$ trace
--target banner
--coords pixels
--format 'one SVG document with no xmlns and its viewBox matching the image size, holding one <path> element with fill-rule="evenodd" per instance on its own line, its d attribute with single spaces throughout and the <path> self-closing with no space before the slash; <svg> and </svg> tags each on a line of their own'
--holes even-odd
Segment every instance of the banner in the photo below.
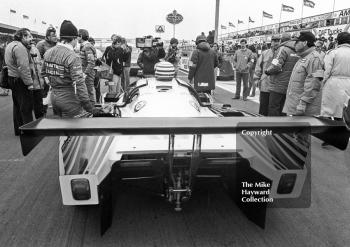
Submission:
<svg viewBox="0 0 350 247">
<path fill-rule="evenodd" d="M 294 12 L 294 8 L 293 7 L 282 4 L 282 11 L 289 12 Z"/>
<path fill-rule="evenodd" d="M 222 25 L 221 24 L 221 29 L 226 29 L 226 26 Z"/>
<path fill-rule="evenodd" d="M 253 21 L 249 16 L 249 22 L 254 23 L 256 21 Z"/>
<path fill-rule="evenodd" d="M 10 13 L 16 13 L 16 11 L 12 9 L 10 9 Z"/>
<path fill-rule="evenodd" d="M 263 17 L 269 18 L 272 19 L 273 17 L 273 15 L 268 13 L 264 11 L 263 12 Z"/>
<path fill-rule="evenodd" d="M 230 22 L 229 22 L 229 26 L 234 27 L 236 26 L 232 23 Z"/>
<path fill-rule="evenodd" d="M 240 24 L 244 22 L 238 19 L 238 24 Z"/>
<path fill-rule="evenodd" d="M 23 15 L 24 20 L 25 19 L 29 19 L 29 16 L 25 15 Z"/>
</svg>

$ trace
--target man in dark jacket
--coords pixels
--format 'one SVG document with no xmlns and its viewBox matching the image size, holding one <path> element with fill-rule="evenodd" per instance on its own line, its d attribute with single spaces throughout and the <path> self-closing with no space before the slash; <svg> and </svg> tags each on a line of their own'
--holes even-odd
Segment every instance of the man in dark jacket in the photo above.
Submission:
<svg viewBox="0 0 350 247">
<path fill-rule="evenodd" d="M 159 58 L 158 56 L 157 49 L 153 48 L 144 48 L 142 52 L 140 53 L 138 58 L 137 63 L 142 70 L 143 71 L 143 75 L 148 76 L 154 75 L 155 73 L 155 67 L 154 69 L 155 64 L 159 62 Z"/>
<path fill-rule="evenodd" d="M 295 51 L 294 44 L 295 46 L 295 41 L 291 41 L 291 36 L 287 33 L 283 33 L 281 39 L 281 43 L 276 51 L 270 66 L 265 70 L 265 74 L 270 76 L 270 81 L 269 90 L 270 94 L 269 99 L 269 103 L 268 116 L 281 116 L 285 114 L 281 113 L 285 102 L 287 89 L 288 88 L 289 80 L 293 70 L 294 66 L 298 60 L 298 57 Z"/>
<path fill-rule="evenodd" d="M 32 41 L 33 37 L 29 29 L 23 28 L 17 30 L 14 36 L 14 41 L 8 44 L 5 50 L 5 62 L 8 67 L 9 83 L 11 91 L 12 89 L 13 109 L 13 118 L 15 135 L 20 135 L 19 127 L 34 120 L 32 115 L 33 107 L 33 93 L 32 91 L 34 82 L 31 75 L 30 64 L 30 57 L 28 49 Z"/>
<path fill-rule="evenodd" d="M 216 54 L 214 50 L 212 50 L 204 35 L 199 35 L 196 39 L 196 43 L 197 47 L 193 52 L 189 62 L 189 71 L 188 78 L 190 82 L 193 80 L 195 90 L 198 92 L 203 92 L 211 94 L 211 90 L 215 90 L 215 85 L 214 70 L 218 65 L 218 59 Z"/>
</svg>

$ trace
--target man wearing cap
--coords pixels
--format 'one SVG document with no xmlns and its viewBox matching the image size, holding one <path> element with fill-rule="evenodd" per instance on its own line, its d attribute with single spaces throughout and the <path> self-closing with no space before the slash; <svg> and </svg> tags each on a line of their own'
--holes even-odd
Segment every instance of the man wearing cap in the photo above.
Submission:
<svg viewBox="0 0 350 247">
<path fill-rule="evenodd" d="M 321 107 L 322 84 L 323 72 L 321 56 L 315 49 L 315 36 L 309 31 L 300 32 L 299 37 L 294 38 L 295 42 L 295 49 L 300 58 L 295 65 L 291 75 L 288 87 L 286 101 L 282 111 L 288 115 L 304 115 L 308 116 L 319 115 Z"/>
<path fill-rule="evenodd" d="M 83 74 L 81 60 L 79 56 L 73 51 L 77 44 L 78 31 L 71 21 L 64 20 L 60 28 L 60 34 L 61 42 L 46 52 L 44 56 L 44 63 L 42 69 L 42 73 L 45 79 L 50 81 L 50 85 L 52 88 L 51 98 L 54 112 L 61 117 L 66 118 L 71 118 L 84 112 L 83 110 L 93 113 L 97 112 L 89 97 Z"/>
<path fill-rule="evenodd" d="M 273 35 L 271 39 L 271 48 L 262 52 L 261 56 L 259 57 L 256 65 L 253 80 L 254 78 L 254 83 L 259 85 L 260 95 L 260 97 L 259 102 L 260 100 L 259 109 L 259 114 L 266 116 L 268 116 L 269 96 L 270 95 L 269 88 L 270 80 L 270 76 L 266 75 L 264 72 L 270 65 L 272 61 L 274 54 L 280 43 L 280 36 L 278 35 Z"/>
<path fill-rule="evenodd" d="M 202 92 L 206 93 L 211 94 L 211 90 L 215 90 L 215 85 L 214 70 L 218 65 L 218 59 L 216 53 L 211 49 L 209 44 L 206 38 L 203 34 L 196 37 L 196 46 L 197 44 L 196 50 L 194 50 L 191 56 L 189 63 L 189 70 L 188 79 L 190 82 L 193 80 L 195 90 L 198 92 Z"/>
<path fill-rule="evenodd" d="M 298 59 L 294 47 L 295 41 L 290 41 L 291 37 L 289 33 L 283 33 L 281 37 L 281 43 L 277 50 L 273 59 L 270 66 L 265 70 L 265 73 L 270 76 L 269 93 L 270 91 L 269 103 L 268 116 L 280 116 L 284 115 L 282 112 L 286 97 L 286 94 L 290 77 L 294 66 Z"/>
<path fill-rule="evenodd" d="M 85 78 L 85 81 L 90 99 L 90 100 L 94 105 L 96 101 L 94 83 L 95 73 L 96 73 L 94 69 L 96 60 L 97 59 L 96 55 L 96 51 L 92 44 L 88 41 L 89 37 L 89 34 L 87 30 L 83 29 L 79 29 L 78 35 L 78 40 L 80 44 L 80 56 L 82 63 L 82 67 Z"/>
</svg>

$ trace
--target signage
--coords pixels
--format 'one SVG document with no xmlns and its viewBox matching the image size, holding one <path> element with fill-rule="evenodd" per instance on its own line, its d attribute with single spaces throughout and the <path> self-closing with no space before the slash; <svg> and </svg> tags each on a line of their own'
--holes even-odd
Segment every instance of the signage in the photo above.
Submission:
<svg viewBox="0 0 350 247">
<path fill-rule="evenodd" d="M 164 33 L 165 31 L 165 26 L 163 25 L 156 25 L 155 27 L 155 31 L 158 33 Z"/>
<path fill-rule="evenodd" d="M 170 23 L 176 25 L 174 24 L 178 24 L 183 21 L 183 16 L 181 14 L 177 13 L 177 12 L 175 9 L 174 11 L 166 16 L 166 20 Z"/>
</svg>

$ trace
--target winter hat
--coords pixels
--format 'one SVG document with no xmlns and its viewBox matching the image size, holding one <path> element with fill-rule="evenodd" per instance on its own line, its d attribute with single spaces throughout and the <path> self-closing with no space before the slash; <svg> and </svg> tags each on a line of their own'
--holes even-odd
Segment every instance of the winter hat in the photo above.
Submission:
<svg viewBox="0 0 350 247">
<path fill-rule="evenodd" d="M 350 44 L 350 33 L 346 32 L 342 32 L 338 34 L 337 37 L 337 41 L 339 45 L 343 44 L 347 43 L 345 44 Z"/>
<path fill-rule="evenodd" d="M 88 40 L 89 36 L 89 34 L 87 30 L 85 29 L 79 29 L 78 34 L 78 35 L 82 37 L 83 40 Z"/>
<path fill-rule="evenodd" d="M 74 38 L 78 37 L 78 31 L 76 27 L 74 26 L 72 22 L 68 20 L 64 20 L 61 25 L 60 30 L 60 37 Z"/>
<path fill-rule="evenodd" d="M 206 42 L 207 40 L 206 36 L 204 35 L 200 35 L 196 37 L 196 44 L 198 44 L 203 41 Z"/>
<path fill-rule="evenodd" d="M 178 44 L 178 40 L 176 38 L 172 38 L 170 41 L 170 44 Z"/>
<path fill-rule="evenodd" d="M 52 32 L 56 33 L 56 29 L 53 27 L 51 26 L 47 28 L 46 33 L 46 37 L 50 36 L 51 32 Z"/>
<path fill-rule="evenodd" d="M 174 78 L 175 74 L 175 70 L 174 66 L 171 63 L 167 62 L 160 62 L 155 65 L 155 76 L 157 80 L 170 81 Z"/>
</svg>

